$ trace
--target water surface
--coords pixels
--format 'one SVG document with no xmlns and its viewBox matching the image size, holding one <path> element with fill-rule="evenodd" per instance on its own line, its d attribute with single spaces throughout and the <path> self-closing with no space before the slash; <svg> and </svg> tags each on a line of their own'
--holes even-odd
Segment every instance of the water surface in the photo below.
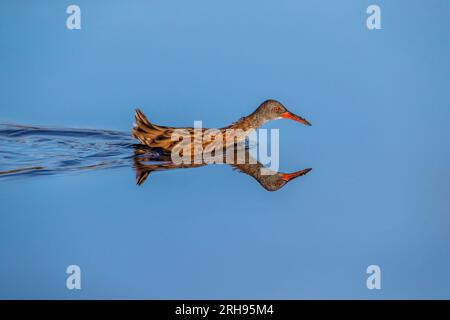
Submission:
<svg viewBox="0 0 450 320">
<path fill-rule="evenodd" d="M 129 164 L 133 155 L 132 148 L 134 144 L 129 133 L 115 131 L 78 129 L 49 128 L 8 124 L 0 124 L 0 177 L 3 178 L 22 175 L 26 176 L 45 175 L 81 170 L 119 167 Z"/>
</svg>

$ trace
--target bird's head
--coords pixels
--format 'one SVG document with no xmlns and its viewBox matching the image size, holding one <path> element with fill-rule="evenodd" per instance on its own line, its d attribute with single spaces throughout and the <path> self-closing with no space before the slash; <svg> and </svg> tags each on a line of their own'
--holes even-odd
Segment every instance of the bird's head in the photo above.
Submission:
<svg viewBox="0 0 450 320">
<path fill-rule="evenodd" d="M 266 100 L 258 107 L 257 112 L 266 120 L 275 120 L 284 118 L 289 119 L 300 122 L 306 125 L 311 126 L 310 122 L 303 118 L 287 110 L 284 105 L 279 102 L 275 100 Z"/>
</svg>

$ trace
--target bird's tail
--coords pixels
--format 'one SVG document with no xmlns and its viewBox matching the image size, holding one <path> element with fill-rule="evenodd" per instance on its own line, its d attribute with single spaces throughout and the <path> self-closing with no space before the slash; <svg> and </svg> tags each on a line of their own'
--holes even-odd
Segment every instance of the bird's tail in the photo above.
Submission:
<svg viewBox="0 0 450 320">
<path fill-rule="evenodd" d="M 136 109 L 135 116 L 135 124 L 132 130 L 132 136 L 137 139 L 143 144 L 150 146 L 154 139 L 160 135 L 162 131 L 162 128 L 151 123 L 150 122 L 140 109 Z"/>
</svg>

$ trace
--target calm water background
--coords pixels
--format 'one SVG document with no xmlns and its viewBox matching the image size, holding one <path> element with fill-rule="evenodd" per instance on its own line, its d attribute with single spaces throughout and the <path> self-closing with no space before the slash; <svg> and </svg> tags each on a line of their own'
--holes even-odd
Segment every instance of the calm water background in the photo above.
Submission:
<svg viewBox="0 0 450 320">
<path fill-rule="evenodd" d="M 156 123 L 185 127 L 200 119 L 207 128 L 223 126 L 250 112 L 266 98 L 275 98 L 314 124 L 310 128 L 285 120 L 272 123 L 266 128 L 280 128 L 281 170 L 290 171 L 313 167 L 313 171 L 272 194 L 264 190 L 254 180 L 223 165 L 151 174 L 146 184 L 137 188 L 132 167 L 0 180 L 0 298 L 450 298 L 450 150 L 448 146 L 450 110 L 450 1 L 375 1 L 382 9 L 382 31 L 366 30 L 366 7 L 374 1 L 128 1 L 75 1 L 82 9 L 82 30 L 70 31 L 65 28 L 66 8 L 72 1 L 1 1 L 0 6 L 0 119 L 15 123 L 128 131 L 133 123 L 133 109 L 138 106 Z M 65 287 L 67 265 L 78 264 L 82 271 L 82 291 L 69 291 Z M 365 269 L 372 264 L 381 265 L 383 290 L 367 290 Z"/>
</svg>

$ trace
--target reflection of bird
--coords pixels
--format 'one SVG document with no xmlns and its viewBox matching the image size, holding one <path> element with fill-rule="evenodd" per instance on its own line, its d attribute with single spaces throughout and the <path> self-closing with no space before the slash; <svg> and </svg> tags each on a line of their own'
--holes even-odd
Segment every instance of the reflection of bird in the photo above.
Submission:
<svg viewBox="0 0 450 320">
<path fill-rule="evenodd" d="M 268 169 L 251 157 L 248 149 L 246 147 L 245 152 L 245 159 L 244 163 L 236 163 L 230 164 L 233 168 L 252 177 L 259 182 L 262 187 L 269 191 L 277 191 L 290 181 L 306 174 L 313 169 L 309 168 L 291 173 L 274 172 Z M 156 171 L 162 171 L 175 169 L 200 167 L 208 164 L 205 163 L 197 164 L 174 164 L 170 159 L 170 154 L 162 152 L 158 153 L 153 152 L 154 149 L 139 145 L 135 151 L 134 164 L 136 172 L 136 183 L 139 185 L 143 184 L 146 180 L 151 172 Z M 235 156 L 236 162 L 237 162 L 238 157 Z"/>
<path fill-rule="evenodd" d="M 243 164 L 235 164 L 231 166 L 235 168 L 241 172 L 253 177 L 253 178 L 259 182 L 262 187 L 269 191 L 276 191 L 282 187 L 288 182 L 300 176 L 307 174 L 313 168 L 309 168 L 291 173 L 274 172 L 269 170 L 264 167 L 261 163 L 257 162 L 256 164 L 247 163 Z"/>
<path fill-rule="evenodd" d="M 302 123 L 306 125 L 311 125 L 307 120 L 288 111 L 280 102 L 273 100 L 267 100 L 260 105 L 253 113 L 240 119 L 236 122 L 229 126 L 218 129 L 224 138 L 227 130 L 232 129 L 245 131 L 258 128 L 268 121 L 284 118 L 291 119 Z M 137 108 L 135 116 L 136 124 L 132 131 L 133 137 L 137 139 L 143 144 L 152 147 L 161 148 L 165 150 L 171 150 L 179 141 L 172 141 L 172 135 L 176 129 L 185 129 L 191 137 L 194 142 L 194 128 L 179 128 L 160 126 L 151 123 L 141 111 Z M 236 137 L 232 142 L 241 141 L 246 138 L 245 134 Z M 213 141 L 202 141 L 202 148 Z M 202 128 L 203 134 L 208 129 Z M 228 145 L 226 142 L 224 146 Z"/>
</svg>

